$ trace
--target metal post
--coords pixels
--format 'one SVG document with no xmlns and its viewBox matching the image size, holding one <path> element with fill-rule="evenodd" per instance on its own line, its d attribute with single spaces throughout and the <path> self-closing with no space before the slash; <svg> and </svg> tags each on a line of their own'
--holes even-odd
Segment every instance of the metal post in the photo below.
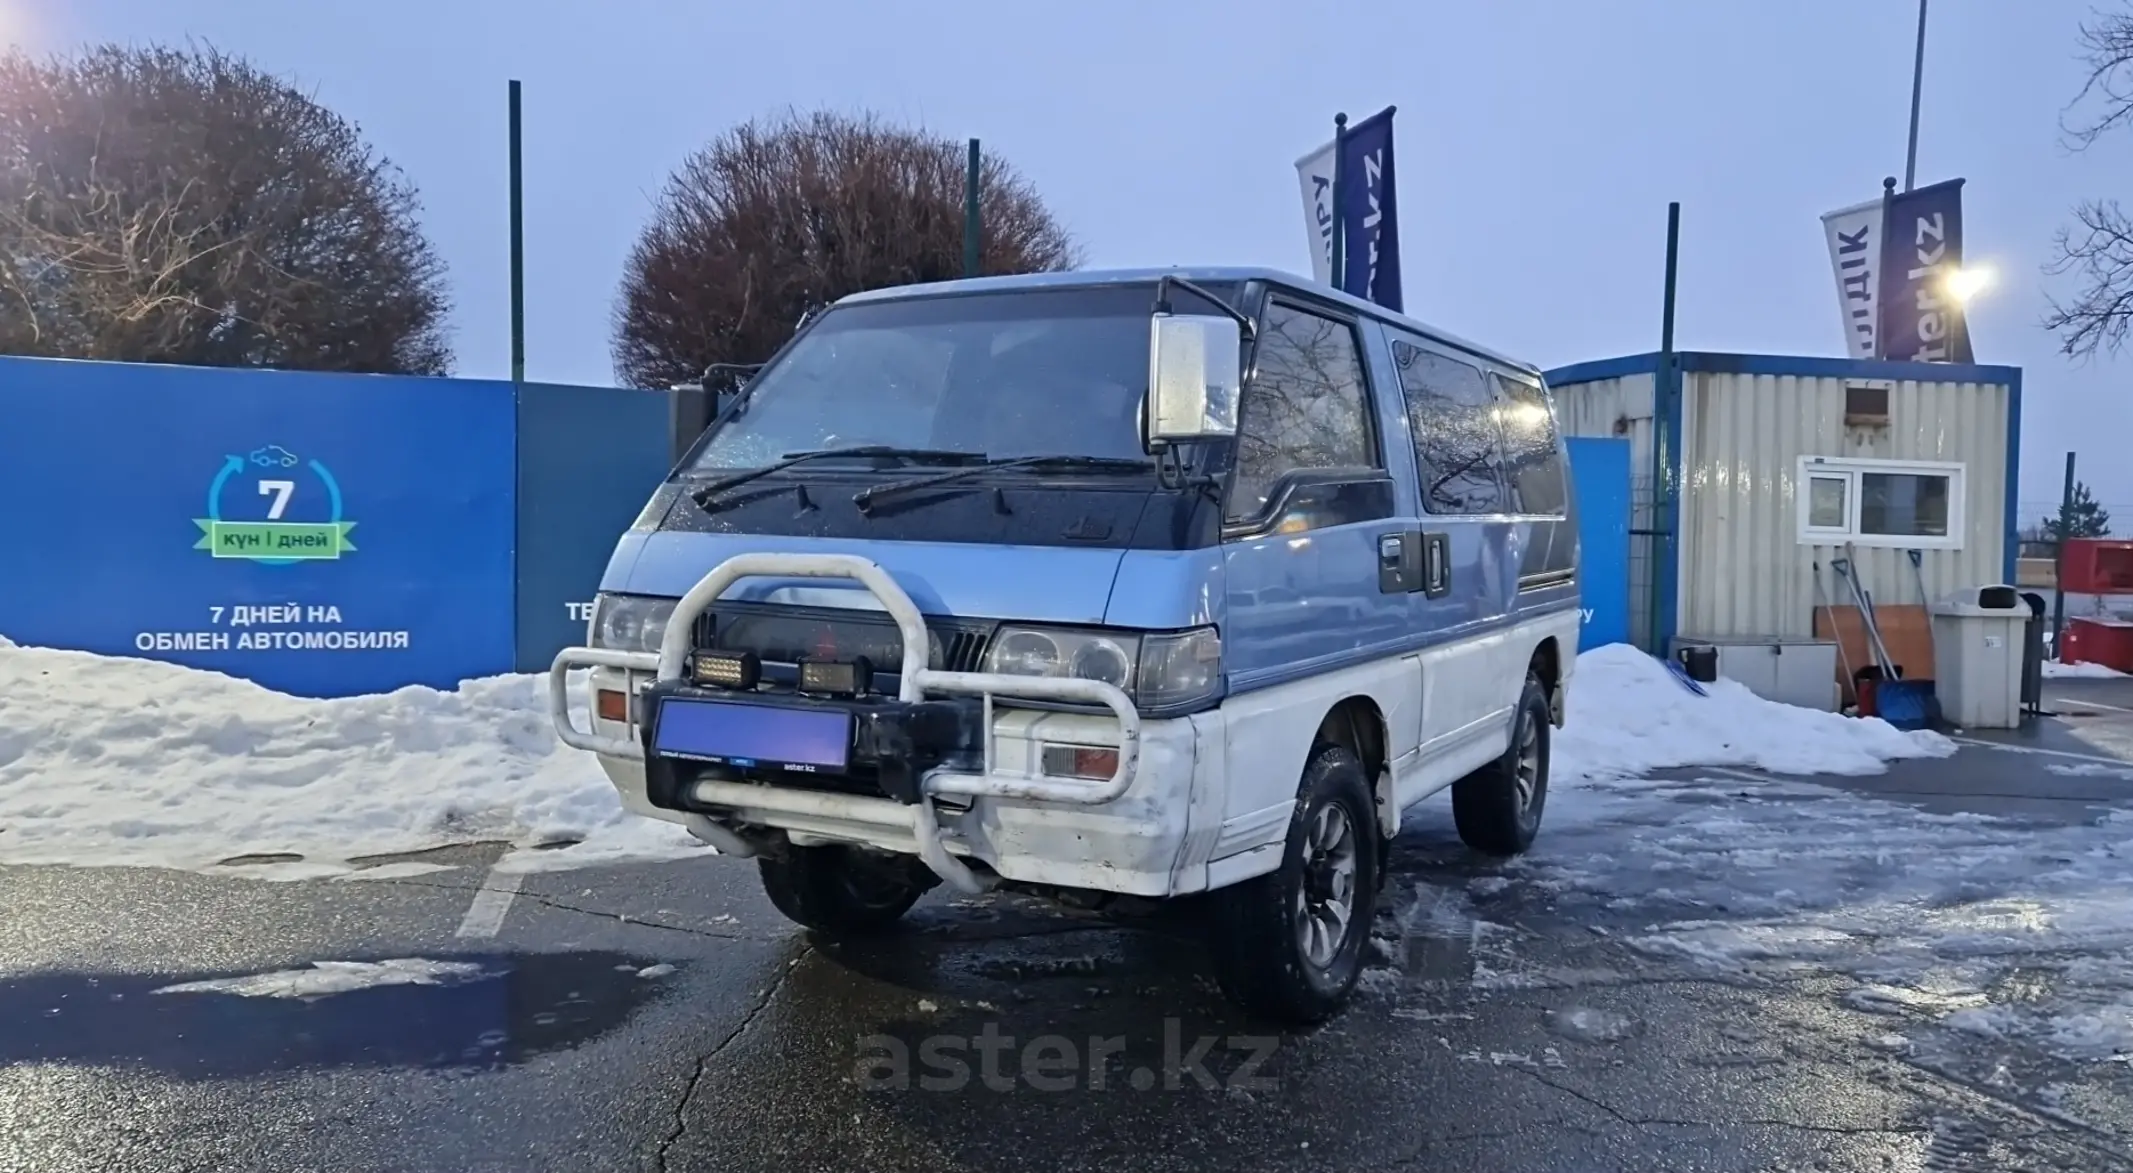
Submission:
<svg viewBox="0 0 2133 1173">
<path fill-rule="evenodd" d="M 509 200 L 511 332 L 511 377 L 514 383 L 523 382 L 525 373 L 524 266 L 522 184 L 521 83 L 516 79 L 509 81 Z"/>
<path fill-rule="evenodd" d="M 1914 187 L 1919 126 L 1927 15 L 1927 0 L 1919 0 L 1913 83 L 1910 113 L 1908 146 L 1904 185 L 1904 190 L 1909 193 Z"/>
<path fill-rule="evenodd" d="M 966 178 L 964 238 L 964 274 L 966 278 L 979 276 L 981 266 L 981 215 L 980 192 L 981 152 L 980 139 L 972 138 L 968 144 L 968 158 Z"/>
<path fill-rule="evenodd" d="M 1674 351 L 1680 210 L 1679 201 L 1669 203 L 1668 210 L 1661 351 L 1655 372 L 1653 392 L 1651 557 L 1647 633 L 1653 655 L 1668 656 L 1662 624 L 1666 595 L 1664 585 L 1672 563 L 1674 538 L 1668 506 L 1672 496 L 1672 449 L 1678 439 L 1669 435 L 1673 403 L 1678 391 Z"/>
<path fill-rule="evenodd" d="M 1344 195 L 1343 149 L 1347 120 L 1347 114 L 1336 113 L 1331 193 L 1331 204 L 1333 219 L 1330 264 L 1331 283 L 1337 289 L 1344 289 L 1345 263 L 1343 199 Z"/>
<path fill-rule="evenodd" d="M 1879 280 L 1879 268 L 1887 254 L 1887 234 L 1892 231 L 1890 224 L 1890 208 L 1896 193 L 1896 179 L 1892 176 L 1885 176 L 1883 182 L 1882 202 L 1878 243 L 1882 254 L 1872 259 L 1876 269 L 1876 280 Z M 1874 358 L 1884 360 L 1887 356 L 1887 337 L 1879 319 L 1874 324 Z M 1877 304 L 1877 319 L 1882 314 Z"/>
<path fill-rule="evenodd" d="M 1681 204 L 1677 202 L 1669 202 L 1662 332 L 1662 353 L 1670 362 L 1674 346 L 1674 338 L 1678 261 L 1678 245 Z"/>
<path fill-rule="evenodd" d="M 670 467 L 677 466 L 706 429 L 717 410 L 718 397 L 710 387 L 700 383 L 674 385 L 669 391 Z"/>
<path fill-rule="evenodd" d="M 2066 562 L 2066 544 L 2071 530 L 2076 480 L 2076 452 L 2066 453 L 2065 472 L 2058 529 L 2054 552 L 2055 569 L 2053 625 L 2052 629 L 2054 657 L 2064 659 L 2059 641 L 2063 638 L 2065 623 L 2065 600 L 2064 577 Z"/>
</svg>

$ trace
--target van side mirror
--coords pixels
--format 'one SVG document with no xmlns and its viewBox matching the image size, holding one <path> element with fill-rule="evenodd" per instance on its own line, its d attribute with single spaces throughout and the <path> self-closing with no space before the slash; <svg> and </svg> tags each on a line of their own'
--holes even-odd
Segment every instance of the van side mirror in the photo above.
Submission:
<svg viewBox="0 0 2133 1173">
<path fill-rule="evenodd" d="M 1236 435 L 1242 379 L 1242 336 L 1239 322 L 1227 316 L 1172 315 L 1158 313 L 1151 318 L 1148 441 L 1152 445 Z"/>
</svg>

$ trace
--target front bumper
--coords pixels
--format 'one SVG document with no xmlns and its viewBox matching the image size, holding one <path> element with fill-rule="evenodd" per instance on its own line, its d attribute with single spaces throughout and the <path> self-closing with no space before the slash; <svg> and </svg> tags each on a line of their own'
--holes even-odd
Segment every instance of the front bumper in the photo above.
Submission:
<svg viewBox="0 0 2133 1173">
<path fill-rule="evenodd" d="M 751 856 L 757 847 L 735 827 L 779 827 L 798 842 L 810 837 L 912 851 L 942 878 L 964 892 L 982 892 L 991 881 L 974 873 L 959 857 L 984 858 L 1001 877 L 1053 883 L 1012 860 L 1022 835 L 1008 817 L 988 859 L 973 844 L 974 825 L 990 825 L 1012 804 L 1033 804 L 1041 815 L 1060 807 L 1114 808 L 1130 822 L 1148 797 L 1133 798 L 1141 779 L 1142 722 L 1129 697 L 1116 686 L 1096 681 L 936 671 L 928 666 L 928 630 L 913 601 L 878 564 L 850 555 L 750 554 L 731 558 L 708 574 L 676 604 L 657 654 L 586 648 L 565 648 L 551 665 L 550 713 L 561 741 L 599 754 L 614 777 L 616 760 L 635 763 L 634 786 L 623 786 L 630 809 L 682 823 L 724 853 Z M 753 576 L 847 579 L 866 587 L 898 625 L 903 653 L 897 704 L 883 707 L 873 752 L 874 792 L 790 786 L 727 768 L 681 770 L 648 751 L 644 730 L 657 697 L 689 690 L 683 676 L 696 619 L 736 581 Z M 995 708 L 996 699 L 1101 705 L 1109 716 L 1078 713 L 1031 714 L 1032 719 L 1065 721 L 1074 745 L 1115 748 L 1117 765 L 1109 779 L 1060 778 L 1042 774 L 1040 748 L 1022 771 L 1003 765 L 998 728 L 1015 710 Z M 629 722 L 594 721 L 589 732 L 575 725 L 569 675 L 586 667 L 631 698 Z M 973 729 L 968 705 L 934 703 L 941 697 L 976 699 L 978 754 L 966 744 Z M 1198 754 L 1197 737 L 1188 736 L 1185 777 L 1188 788 Z M 952 734 L 926 738 L 923 749 L 912 740 L 921 727 Z M 1182 826 L 1188 802 L 1173 801 L 1174 817 Z M 956 819 L 958 838 L 944 832 L 943 814 Z M 1043 854 L 1064 860 L 1074 854 L 1059 847 Z M 1078 885 L 1117 891 L 1138 891 L 1113 884 Z M 1174 763 L 1161 773 L 1176 783 Z M 1075 840 L 1069 819 L 1060 833 Z M 894 790 L 882 785 L 886 765 Z"/>
<path fill-rule="evenodd" d="M 932 804 L 946 851 L 1011 881 L 1152 897 L 1178 895 L 1205 887 L 1205 869 L 1186 866 L 1193 799 L 1210 795 L 1222 743 L 1220 710 L 1185 718 L 1148 722 L 1141 727 L 1139 767 L 1128 790 L 1106 803 L 1084 804 L 1027 799 L 934 797 Z M 598 759 L 628 811 L 688 826 L 692 818 L 713 818 L 732 826 L 783 830 L 796 845 L 853 844 L 901 854 L 918 854 L 912 806 L 884 793 L 859 793 L 820 785 L 779 787 L 718 777 L 715 768 L 680 782 L 676 790 L 659 795 L 651 779 L 665 770 L 643 758 L 602 755 Z M 1046 743 L 1102 747 L 1117 738 L 1117 724 L 1104 716 L 1001 708 L 992 714 L 993 764 L 974 780 L 1007 787 L 1041 780 L 1042 751 Z M 637 725 L 599 721 L 599 732 L 617 738 L 641 738 Z M 592 687 L 625 690 L 625 673 L 602 671 L 593 675 Z M 920 776 L 923 783 L 945 778 L 951 770 L 938 768 Z"/>
</svg>

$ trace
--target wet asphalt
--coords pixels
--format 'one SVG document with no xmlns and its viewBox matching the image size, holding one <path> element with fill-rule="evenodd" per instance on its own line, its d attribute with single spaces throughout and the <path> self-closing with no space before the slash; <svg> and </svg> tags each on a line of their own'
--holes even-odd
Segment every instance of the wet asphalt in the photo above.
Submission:
<svg viewBox="0 0 2133 1173">
<path fill-rule="evenodd" d="M 457 935 L 498 848 L 471 846 L 429 857 L 453 870 L 400 879 L 279 883 L 152 871 L 0 868 L 0 1171 L 349 1170 L 1427 1170 L 2133 1170 L 2133 1067 L 2080 1075 L 2097 1092 L 2077 1118 L 1991 1075 L 1992 1063 L 1929 1066 L 1878 1045 L 1888 1020 L 1846 1007 L 1826 974 L 1722 975 L 1627 949 L 1640 914 L 1552 891 L 1466 853 L 1438 811 L 1398 842 L 1371 973 L 1352 1010 L 1316 1032 L 1275 1035 L 1231 1012 L 1208 977 L 1195 904 L 1100 917 L 1015 898 L 928 898 L 901 933 L 865 944 L 813 942 L 770 910 L 747 863 L 717 860 L 529 875 L 493 938 Z M 2022 772 L 2045 755 L 1973 747 L 1956 759 L 1843 784 L 1890 801 L 1983 810 L 2002 800 L 2045 822 L 2133 804 L 2128 783 Z M 458 978 L 299 999 L 155 991 L 179 983 L 344 961 L 407 958 L 470 963 Z M 2133 730 L 2133 713 L 2098 709 L 2019 742 L 2101 757 L 2112 733 L 2069 734 L 2084 718 Z M 1442 910 L 1416 905 L 1444 892 L 1475 893 Z"/>
</svg>

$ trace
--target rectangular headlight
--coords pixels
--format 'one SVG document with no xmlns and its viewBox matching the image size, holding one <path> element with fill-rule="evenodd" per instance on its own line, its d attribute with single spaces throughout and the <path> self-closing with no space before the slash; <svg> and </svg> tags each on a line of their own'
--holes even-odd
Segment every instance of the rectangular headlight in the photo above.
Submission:
<svg viewBox="0 0 2133 1173">
<path fill-rule="evenodd" d="M 1208 627 L 1179 632 L 1144 636 L 1135 695 L 1137 703 L 1144 708 L 1163 709 L 1205 701 L 1220 694 L 1223 684 L 1220 635 L 1214 627 Z"/>
<path fill-rule="evenodd" d="M 597 594 L 588 633 L 589 646 L 605 649 L 638 652 L 657 652 L 678 599 L 607 593 Z"/>
<path fill-rule="evenodd" d="M 1222 684 L 1219 637 L 1214 628 L 1155 634 L 1111 630 L 1009 625 L 998 630 L 987 653 L 985 671 L 998 674 L 1098 680 L 1120 687 L 1143 709 L 1168 709 L 1205 701 L 1219 694 Z"/>
</svg>

